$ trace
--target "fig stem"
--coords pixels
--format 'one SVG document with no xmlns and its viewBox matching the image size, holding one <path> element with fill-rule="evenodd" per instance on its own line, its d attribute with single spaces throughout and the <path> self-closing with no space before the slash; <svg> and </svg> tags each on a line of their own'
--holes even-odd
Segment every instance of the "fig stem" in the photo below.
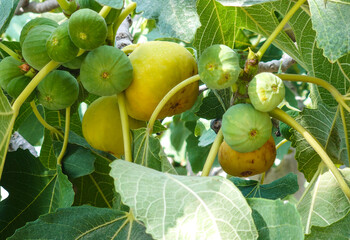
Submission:
<svg viewBox="0 0 350 240">
<path fill-rule="evenodd" d="M 70 15 L 77 10 L 77 5 L 76 1 L 59 0 L 57 0 L 57 2 L 60 6 L 65 14 Z"/>
<path fill-rule="evenodd" d="M 65 129 L 63 145 L 59 155 L 57 158 L 57 165 L 61 165 L 62 164 L 62 160 L 67 149 L 68 143 L 69 134 L 70 128 L 70 107 L 67 107 L 66 110 L 65 125 Z"/>
<path fill-rule="evenodd" d="M 258 184 L 263 185 L 265 179 L 266 173 L 267 172 L 263 172 L 261 175 L 260 183 Z"/>
<path fill-rule="evenodd" d="M 311 146 L 321 158 L 322 160 L 335 177 L 343 192 L 347 197 L 350 201 L 350 189 L 343 177 L 326 152 L 322 146 L 315 137 L 311 134 L 303 127 L 290 116 L 282 110 L 278 108 L 277 108 L 269 112 L 270 116 L 271 116 L 281 121 L 282 121 L 300 133 L 304 138 Z"/>
<path fill-rule="evenodd" d="M 346 145 L 347 149 L 348 156 L 350 156 L 350 151 L 349 140 L 348 136 L 347 127 L 345 116 L 344 109 L 342 106 L 339 106 L 340 110 L 341 117 L 343 125 L 344 132 Z"/>
<path fill-rule="evenodd" d="M 158 104 L 151 116 L 147 126 L 147 131 L 150 136 L 152 133 L 154 124 L 157 119 L 157 117 L 161 111 L 162 109 L 171 98 L 180 90 L 190 84 L 200 80 L 200 78 L 198 74 L 186 79 L 178 84 L 168 92 Z"/>
<path fill-rule="evenodd" d="M 322 79 L 315 77 L 303 75 L 289 74 L 277 74 L 275 75 L 279 77 L 283 80 L 294 81 L 298 81 L 316 84 L 324 88 L 330 92 L 330 93 L 338 103 L 342 106 L 349 112 L 350 112 L 350 108 L 346 103 L 343 96 L 342 95 L 336 88 L 326 81 Z"/>
<path fill-rule="evenodd" d="M 99 15 L 103 17 L 104 18 L 106 18 L 109 13 L 111 9 L 111 7 L 107 6 L 103 6 L 99 13 Z"/>
<path fill-rule="evenodd" d="M 15 113 L 15 116 L 17 116 L 22 105 L 28 97 L 35 89 L 37 86 L 45 76 L 60 65 L 59 63 L 51 60 L 51 61 L 40 70 L 30 82 L 22 92 L 17 98 L 13 104 L 12 107 Z"/>
<path fill-rule="evenodd" d="M 277 150 L 283 145 L 289 141 L 286 139 L 284 139 L 280 141 L 276 146 L 276 150 Z"/>
<path fill-rule="evenodd" d="M 270 35 L 265 42 L 258 51 L 257 54 L 259 56 L 259 60 L 260 60 L 268 48 L 272 43 L 278 35 L 283 29 L 290 19 L 295 13 L 306 1 L 307 0 L 298 0 L 295 4 L 288 12 L 284 17 L 277 27 L 275 29 Z"/>
<path fill-rule="evenodd" d="M 132 158 L 131 148 L 130 135 L 129 123 L 128 116 L 126 109 L 125 102 L 125 97 L 124 92 L 121 93 L 117 94 L 118 103 L 121 121 L 124 146 L 124 148 L 125 160 L 131 162 L 133 161 Z"/>
<path fill-rule="evenodd" d="M 1 49 L 14 58 L 19 61 L 22 61 L 22 58 L 16 53 L 4 44 L 1 41 L 0 43 L 0 49 Z"/>
<path fill-rule="evenodd" d="M 214 162 L 219 149 L 223 139 L 222 129 L 220 129 L 216 136 L 216 137 L 212 145 L 206 160 L 203 168 L 201 176 L 209 176 L 210 171 Z"/>
<path fill-rule="evenodd" d="M 34 100 L 30 102 L 30 105 L 32 109 L 34 114 L 40 123 L 47 129 L 51 132 L 52 132 L 58 135 L 63 139 L 64 137 L 62 133 L 57 129 L 46 122 L 39 112 L 37 108 Z"/>
<path fill-rule="evenodd" d="M 129 54 L 133 52 L 139 45 L 140 44 L 130 44 L 132 45 L 125 46 L 122 50 L 125 54 Z"/>
<path fill-rule="evenodd" d="M 126 17 L 132 12 L 133 12 L 137 5 L 135 2 L 130 2 L 126 7 L 121 13 L 117 19 L 115 20 L 113 30 L 113 32 L 114 40 L 117 33 L 117 31 L 120 26 Z"/>
</svg>

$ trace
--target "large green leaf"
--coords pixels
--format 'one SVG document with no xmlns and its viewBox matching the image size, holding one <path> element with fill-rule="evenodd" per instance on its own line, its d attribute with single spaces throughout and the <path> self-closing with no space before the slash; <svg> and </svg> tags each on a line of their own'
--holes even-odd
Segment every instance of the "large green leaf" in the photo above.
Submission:
<svg viewBox="0 0 350 240">
<path fill-rule="evenodd" d="M 311 226 L 315 226 L 326 227 L 335 222 L 345 217 L 350 211 L 350 201 L 342 191 L 339 185 L 330 171 L 327 171 L 319 176 L 307 189 L 303 196 L 300 200 L 297 207 L 300 214 L 302 218 L 302 222 L 306 233 L 310 233 Z M 350 183 L 350 169 L 348 168 L 346 169 L 340 170 L 344 177 L 345 177 L 348 184 Z"/>
<path fill-rule="evenodd" d="M 144 223 L 149 233 L 156 239 L 246 239 L 257 239 L 257 234 L 251 214 L 251 210 L 248 205 L 245 199 L 237 188 L 229 181 L 221 177 L 197 177 L 181 176 L 164 173 L 125 161 L 118 160 L 111 163 L 112 168 L 111 175 L 114 179 L 117 192 L 120 193 L 123 202 L 131 208 L 136 218 Z"/>
<path fill-rule="evenodd" d="M 157 19 L 157 26 L 161 34 L 165 37 L 169 37 L 178 38 L 185 41 L 190 42 L 193 38 L 196 30 L 200 25 L 200 23 L 196 11 L 195 0 L 134 0 L 137 4 L 137 11 L 144 11 L 143 16 L 149 19 Z"/>
<path fill-rule="evenodd" d="M 89 206 L 82 206 L 80 207 L 75 207 L 59 209 L 57 212 L 41 216 L 38 220 L 29 223 L 24 227 L 16 232 L 9 240 L 36 239 L 113 239 L 118 240 L 133 239 L 152 240 L 151 236 L 145 232 L 145 227 L 137 221 L 134 221 L 130 218 L 128 213 L 122 212 L 116 210 L 110 209 L 97 208 Z"/>
<path fill-rule="evenodd" d="M 197 116 L 210 120 L 213 119 L 221 119 L 226 110 L 228 109 L 230 105 L 230 101 L 232 94 L 231 90 L 229 89 L 225 89 L 221 90 L 213 90 L 209 91 L 208 95 L 203 98 L 200 107 L 196 113 Z"/>
<path fill-rule="evenodd" d="M 296 240 L 300 239 L 304 239 L 303 228 L 301 222 L 300 216 L 295 206 L 290 203 L 285 203 L 281 200 L 274 200 L 258 199 L 250 198 L 248 202 L 253 211 L 252 215 L 259 234 L 259 239 L 264 240 L 270 240 L 291 239 Z"/>
<path fill-rule="evenodd" d="M 350 237 L 350 227 L 349 229 L 350 221 L 350 214 L 347 214 L 347 216 L 337 222 L 334 223 L 327 227 L 315 227 L 315 226 L 311 228 L 311 233 L 310 235 L 306 235 L 305 239 L 308 240 L 348 240 Z"/>
<path fill-rule="evenodd" d="M 218 2 L 219 2 L 225 6 L 235 6 L 239 7 L 248 6 L 259 4 L 267 2 L 272 2 L 277 0 L 218 0 Z"/>
<path fill-rule="evenodd" d="M 296 192 L 299 188 L 296 174 L 290 173 L 285 176 L 276 180 L 271 183 L 267 184 L 261 184 L 257 181 L 253 180 L 246 180 L 241 178 L 235 177 L 231 177 L 229 180 L 233 182 L 241 191 L 243 195 L 247 198 L 259 198 L 276 199 L 280 198 L 282 199 L 287 196 Z"/>
<path fill-rule="evenodd" d="M 10 134 L 12 133 L 11 124 L 12 120 L 14 123 L 15 119 L 15 118 L 13 110 L 5 95 L 4 94 L 0 88 L 0 142 L 0 180 L 4 166 L 5 160 L 8 147 L 10 138 Z"/>
<path fill-rule="evenodd" d="M 146 128 L 141 128 L 136 130 L 132 130 L 133 134 L 133 161 L 141 165 L 161 171 L 165 172 L 176 173 L 175 169 L 171 165 L 165 155 L 161 146 L 159 139 L 148 135 Z"/>
<path fill-rule="evenodd" d="M 15 152 L 8 153 L 2 180 L 0 184 L 9 192 L 9 196 L 4 201 L 0 202 L 0 238 L 5 239 L 14 233 L 16 229 L 24 226 L 26 222 L 33 221 L 43 214 L 54 212 L 59 208 L 72 206 L 74 196 L 74 192 L 71 184 L 66 175 L 65 176 L 58 165 L 56 170 L 49 170 L 44 167 L 38 159 L 31 155 L 28 151 L 18 150 Z"/>
<path fill-rule="evenodd" d="M 316 31 L 317 35 L 317 40 L 318 46 L 324 50 L 324 54 L 331 62 L 335 62 L 339 58 L 344 55 L 350 53 L 350 21 L 349 23 L 350 15 L 350 1 L 329 1 L 325 2 L 324 0 L 308 0 L 310 8 L 313 27 Z"/>
</svg>

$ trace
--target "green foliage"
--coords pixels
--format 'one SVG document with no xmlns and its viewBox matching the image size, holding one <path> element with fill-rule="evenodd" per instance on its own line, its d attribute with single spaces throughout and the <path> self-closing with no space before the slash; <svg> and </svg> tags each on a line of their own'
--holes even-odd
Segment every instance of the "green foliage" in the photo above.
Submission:
<svg viewBox="0 0 350 240">
<path fill-rule="evenodd" d="M 131 131 L 132 163 L 93 148 L 82 137 L 81 120 L 87 105 L 97 98 L 98 90 L 106 79 L 90 87 L 83 83 L 86 78 L 95 80 L 118 66 L 127 72 L 116 72 L 115 84 L 107 86 L 108 95 L 122 92 L 131 82 L 131 69 L 120 65 L 120 58 L 128 62 L 127 55 L 119 50 L 117 56 L 109 53 L 116 50 L 106 38 L 114 39 L 114 25 L 124 5 L 123 0 L 77 0 L 81 7 L 69 20 L 69 34 L 65 33 L 66 40 L 72 39 L 77 46 L 89 50 L 80 56 L 52 69 L 64 70 L 79 80 L 79 98 L 69 92 L 74 88 L 62 83 L 56 94 L 73 96 L 68 141 L 63 138 L 66 122 L 65 110 L 50 110 L 37 105 L 39 113 L 50 127 L 44 128 L 36 118 L 29 103 L 18 104 L 18 94 L 29 93 L 13 80 L 26 74 L 26 79 L 40 85 L 46 82 L 39 79 L 51 71 L 41 70 L 50 60 L 45 41 L 58 25 L 56 21 L 39 16 L 23 27 L 20 37 L 11 35 L 11 30 L 5 33 L 19 0 L 0 0 L 0 34 L 3 39 L 16 39 L 17 41 L 2 41 L 0 45 L 0 82 L 3 89 L 0 93 L 0 186 L 8 192 L 0 201 L 0 239 L 76 239 L 81 238 L 102 239 L 106 238 L 123 239 L 234 239 L 348 239 L 350 235 L 348 228 L 350 206 L 349 201 L 332 173 L 322 165 L 322 158 L 296 130 L 287 128 L 282 137 L 274 136 L 278 123 L 274 122 L 273 130 L 268 126 L 268 135 L 272 134 L 277 144 L 284 137 L 291 141 L 279 148 L 277 158 L 283 161 L 292 143 L 299 169 L 309 183 L 300 199 L 293 199 L 299 187 L 296 175 L 291 173 L 266 184 L 250 179 L 216 176 L 202 177 L 189 175 L 204 175 L 206 166 L 210 160 L 210 174 L 221 174 L 215 152 L 221 135 L 210 129 L 210 121 L 221 119 L 233 103 L 249 103 L 247 88 L 250 64 L 255 65 L 247 48 L 257 53 L 297 1 L 281 0 L 220 0 L 214 1 L 196 0 L 136 0 L 137 10 L 130 12 L 135 24 L 129 29 L 136 43 L 153 39 L 175 42 L 188 48 L 198 62 L 204 50 L 213 45 L 222 44 L 239 53 L 239 65 L 244 70 L 239 73 L 240 84 L 220 90 L 207 89 L 205 85 L 200 85 L 201 93 L 190 110 L 170 118 L 157 120 L 150 135 L 148 127 Z M 349 105 L 350 54 L 349 35 L 349 0 L 325 1 L 315 0 L 304 3 L 288 21 L 288 25 L 278 34 L 260 60 L 264 62 L 271 61 L 278 65 L 283 54 L 289 54 L 297 63 L 287 70 L 304 81 L 303 74 L 325 80 L 324 87 L 297 82 L 286 84 L 284 112 L 291 106 L 302 110 L 295 118 L 319 143 L 337 167 L 342 164 L 341 175 L 350 185 L 349 156 L 350 113 L 339 105 L 340 98 Z M 16 130 L 31 144 L 40 148 L 39 158 L 26 151 L 7 152 L 11 134 Z M 107 49 L 100 57 L 87 67 L 81 64 L 101 45 Z M 244 119 L 241 113 L 231 120 L 242 130 L 247 130 L 251 118 Z M 111 10 L 105 20 L 97 14 L 104 6 L 112 6 Z M 89 35 L 87 45 L 78 42 L 81 33 Z M 64 17 L 58 8 L 54 14 L 43 15 Z M 56 80 L 52 78 L 47 89 L 51 90 Z M 33 69 L 24 71 L 26 61 Z M 63 158 L 60 153 L 67 142 Z M 271 174 L 278 172 L 277 168 L 271 168 Z M 325 88 L 327 82 L 335 89 Z M 227 128 L 231 131 L 236 130 L 230 124 Z M 8 55 L 18 55 L 19 61 Z M 271 123 L 268 117 L 264 129 Z M 57 165 L 61 157 L 62 165 Z"/>
</svg>

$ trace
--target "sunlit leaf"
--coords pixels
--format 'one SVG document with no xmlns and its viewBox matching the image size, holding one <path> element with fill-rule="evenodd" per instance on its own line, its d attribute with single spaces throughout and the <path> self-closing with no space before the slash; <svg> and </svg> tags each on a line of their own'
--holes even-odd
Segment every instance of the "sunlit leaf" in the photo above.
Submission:
<svg viewBox="0 0 350 240">
<path fill-rule="evenodd" d="M 244 239 L 257 239 L 257 234 L 251 214 L 251 210 L 248 205 L 245 199 L 237 188 L 229 181 L 221 177 L 195 177 L 174 175 L 160 172 L 131 163 L 124 161 L 116 160 L 111 165 L 112 169 L 111 174 L 114 179 L 116 189 L 121 195 L 123 202 L 131 208 L 136 218 L 144 223 L 149 233 L 156 239 Z"/>
<path fill-rule="evenodd" d="M 325 227 L 345 217 L 350 211 L 350 201 L 342 191 L 339 185 L 331 172 L 327 171 L 319 176 L 316 180 L 312 182 L 310 187 L 308 187 L 302 198 L 298 204 L 297 208 L 302 218 L 302 222 L 306 233 L 310 233 L 311 226 Z M 350 183 L 350 169 L 349 168 L 341 170 L 341 172 L 346 179 L 348 184 Z"/>
<path fill-rule="evenodd" d="M 325 0 L 308 0 L 310 8 L 313 27 L 316 31 L 317 42 L 318 46 L 324 50 L 324 54 L 331 62 L 335 62 L 339 58 L 344 55 L 350 53 L 350 22 L 347 20 L 350 19 L 350 2 L 333 1 L 329 1 L 325 4 Z"/>
</svg>

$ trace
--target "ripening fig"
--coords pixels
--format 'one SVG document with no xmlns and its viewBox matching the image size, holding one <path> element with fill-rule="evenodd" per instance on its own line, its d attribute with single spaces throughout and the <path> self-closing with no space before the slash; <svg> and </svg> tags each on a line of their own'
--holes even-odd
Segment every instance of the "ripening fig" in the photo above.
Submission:
<svg viewBox="0 0 350 240">
<path fill-rule="evenodd" d="M 241 70 L 239 64 L 239 54 L 234 50 L 225 45 L 219 44 L 221 45 L 213 45 L 205 49 L 200 57 L 198 65 L 198 69 L 201 80 L 211 89 L 220 89 L 227 88 L 233 85 L 237 81 L 239 74 Z"/>
<path fill-rule="evenodd" d="M 285 94 L 285 87 L 282 80 L 274 74 L 268 72 L 264 72 L 256 75 L 249 84 L 248 90 L 248 94 L 251 102 L 254 107 L 258 110 L 264 112 L 269 112 L 275 108 L 281 103 L 284 98 Z"/>
<path fill-rule="evenodd" d="M 224 141 L 221 145 L 219 149 L 218 158 L 220 164 L 223 170 L 227 173 L 233 176 L 242 177 L 246 177 L 262 173 L 267 171 L 273 164 L 276 157 L 276 149 L 274 140 L 272 136 L 271 135 L 269 139 L 261 147 L 254 151 L 244 153 L 238 152 L 234 150 Z"/>
<path fill-rule="evenodd" d="M 124 147 L 122 129 L 119 108 L 116 94 L 112 96 L 104 96 L 99 98 L 92 103 L 91 104 L 86 111 L 83 117 L 82 124 L 82 129 L 84 137 L 89 144 L 96 149 L 108 152 L 118 157 L 124 154 Z M 131 129 L 145 127 L 145 122 L 136 120 L 129 117 L 129 125 Z"/>
<path fill-rule="evenodd" d="M 269 138 L 271 136 L 272 128 L 272 124 L 269 116 L 267 113 L 258 111 L 250 104 L 238 104 L 233 106 L 232 106 L 227 110 L 223 116 L 222 123 L 222 130 L 224 139 L 229 146 L 236 151 L 241 152 L 251 152 L 256 150 L 262 146 Z"/>
<path fill-rule="evenodd" d="M 94 11 L 90 9 L 86 8 L 85 9 L 81 9 L 77 11 L 72 14 L 69 20 L 69 34 L 71 39 L 76 46 L 82 49 L 87 50 L 91 50 L 103 44 L 107 36 L 107 25 L 104 18 Z"/>
<path fill-rule="evenodd" d="M 129 86 L 133 79 L 133 69 L 130 61 L 128 57 L 120 49 L 110 46 L 105 45 L 97 48 L 88 53 L 82 63 L 80 71 L 80 80 L 86 90 L 96 95 L 102 96 L 106 96 L 113 95 L 119 93 L 123 91 Z"/>
<path fill-rule="evenodd" d="M 184 80 L 197 74 L 197 64 L 192 54 L 184 47 L 177 43 L 164 41 L 149 41 L 151 42 L 141 43 L 129 56 L 133 69 L 133 80 L 130 86 L 125 90 L 126 102 L 126 107 L 129 115 L 134 118 L 145 121 L 149 119 L 154 110 L 158 104 L 169 91 L 175 86 Z M 183 112 L 191 108 L 195 102 L 198 96 L 198 81 L 197 81 L 183 88 L 171 98 L 159 113 L 158 118 L 163 118 L 167 116 L 172 116 Z"/>
</svg>

